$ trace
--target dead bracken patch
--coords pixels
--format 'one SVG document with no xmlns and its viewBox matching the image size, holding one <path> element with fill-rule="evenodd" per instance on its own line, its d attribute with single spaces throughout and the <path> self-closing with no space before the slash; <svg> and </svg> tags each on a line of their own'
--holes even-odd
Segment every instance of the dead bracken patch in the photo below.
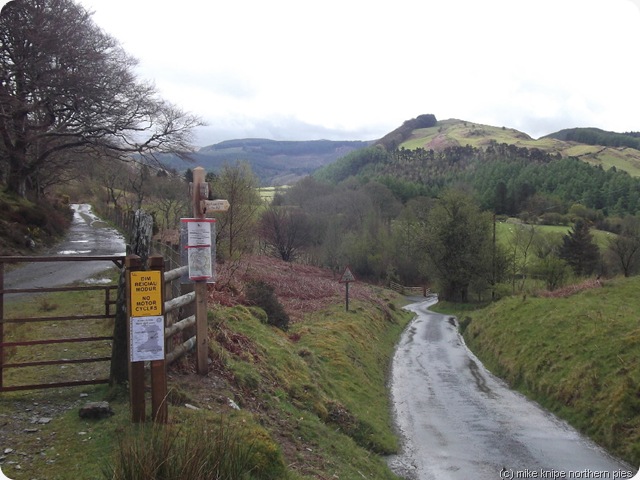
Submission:
<svg viewBox="0 0 640 480">
<path fill-rule="evenodd" d="M 217 343 L 221 345 L 224 349 L 233 354 L 250 362 L 255 363 L 259 362 L 261 358 L 257 345 L 247 336 L 238 332 L 235 332 L 228 328 L 223 321 L 215 326 L 215 339 Z"/>
<path fill-rule="evenodd" d="M 602 283 L 601 279 L 597 278 L 587 280 L 578 284 L 571 285 L 552 291 L 542 291 L 538 293 L 538 296 L 549 298 L 565 298 L 586 290 L 602 287 Z"/>
<path fill-rule="evenodd" d="M 334 275 L 330 270 L 317 267 L 286 262 L 271 257 L 261 256 L 247 256 L 238 261 L 229 261 L 217 266 L 217 282 L 209 291 L 209 303 L 230 306 L 246 304 L 244 292 L 246 283 L 253 280 L 261 280 L 273 287 L 275 294 L 293 323 L 301 321 L 304 314 L 319 310 L 345 297 L 345 285 L 339 282 L 339 275 Z M 379 303 L 370 286 L 353 281 L 350 285 L 349 295 L 350 299 Z"/>
</svg>

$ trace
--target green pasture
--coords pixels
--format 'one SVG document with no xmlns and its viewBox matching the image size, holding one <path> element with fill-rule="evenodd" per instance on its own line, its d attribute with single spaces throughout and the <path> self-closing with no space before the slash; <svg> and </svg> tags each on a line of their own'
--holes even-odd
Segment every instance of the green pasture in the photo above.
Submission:
<svg viewBox="0 0 640 480">
<path fill-rule="evenodd" d="M 538 235 L 547 235 L 562 236 L 568 234 L 571 230 L 573 226 L 561 226 L 539 225 L 532 226 L 520 223 L 516 220 L 508 220 L 510 221 L 496 223 L 496 239 L 501 245 L 508 246 L 513 236 L 518 225 L 530 228 L 534 228 Z M 601 250 L 608 248 L 608 240 L 615 234 L 600 230 L 592 229 L 591 232 L 594 238 L 595 243 L 599 246 Z"/>
<path fill-rule="evenodd" d="M 640 176 L 640 152 L 632 149 L 618 150 L 620 149 L 607 148 L 593 157 L 585 156 L 587 157 L 581 158 L 588 163 L 596 165 L 601 165 L 606 170 L 614 167 L 618 170 L 624 170 L 632 176 L 636 177 Z"/>
<path fill-rule="evenodd" d="M 258 188 L 258 192 L 261 200 L 268 204 L 272 202 L 274 198 L 277 193 L 283 193 L 290 186 L 270 186 L 268 187 L 262 187 Z"/>
</svg>

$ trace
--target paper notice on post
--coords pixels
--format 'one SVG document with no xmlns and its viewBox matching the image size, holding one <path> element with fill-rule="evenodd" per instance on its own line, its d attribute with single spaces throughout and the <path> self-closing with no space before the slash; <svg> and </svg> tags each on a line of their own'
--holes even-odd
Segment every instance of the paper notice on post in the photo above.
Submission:
<svg viewBox="0 0 640 480">
<path fill-rule="evenodd" d="M 162 360 L 165 358 L 164 342 L 164 316 L 149 316 L 147 317 L 131 317 L 130 322 L 131 327 L 130 332 L 130 346 L 131 362 Z"/>
<path fill-rule="evenodd" d="M 188 247 L 188 257 L 189 277 L 192 279 L 208 279 L 213 276 L 212 267 L 211 251 L 210 246 L 195 246 L 191 247 Z"/>
<path fill-rule="evenodd" d="M 186 276 L 189 282 L 200 282 L 215 283 L 215 219 L 183 219 L 181 221 L 180 241 L 181 247 L 181 257 L 182 265 L 188 265 L 188 275 Z M 181 279 L 181 283 L 187 283 L 186 280 Z"/>
<path fill-rule="evenodd" d="M 188 234 L 188 247 L 210 247 L 211 243 L 211 223 L 205 219 L 201 221 L 193 221 L 187 222 Z"/>
</svg>

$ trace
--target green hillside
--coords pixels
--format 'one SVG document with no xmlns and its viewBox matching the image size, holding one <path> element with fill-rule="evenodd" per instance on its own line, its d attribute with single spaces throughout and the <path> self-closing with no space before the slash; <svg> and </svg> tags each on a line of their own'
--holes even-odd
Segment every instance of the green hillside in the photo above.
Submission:
<svg viewBox="0 0 640 480">
<path fill-rule="evenodd" d="M 521 223 L 516 220 L 502 222 L 496 222 L 496 235 L 497 241 L 506 247 L 508 246 L 513 234 L 514 230 L 516 224 Z M 555 226 L 547 225 L 536 225 L 535 228 L 541 235 L 555 234 L 557 236 L 562 236 L 566 235 L 570 232 L 572 227 L 567 225 L 562 226 L 562 225 Z M 616 235 L 610 232 L 593 228 L 591 230 L 594 241 L 603 252 L 608 247 L 609 239 Z"/>
<path fill-rule="evenodd" d="M 414 130 L 410 137 L 399 146 L 409 149 L 423 148 L 428 149 L 440 150 L 447 146 L 461 146 L 470 145 L 474 147 L 485 147 L 494 142 L 511 144 L 527 148 L 539 148 L 555 152 L 564 143 L 553 139 L 535 140 L 526 134 L 511 128 L 490 126 L 454 119 L 439 121 L 435 127 Z"/>
<path fill-rule="evenodd" d="M 534 139 L 524 133 L 512 128 L 489 126 L 461 120 L 450 119 L 442 121 L 438 121 L 436 126 L 414 130 L 409 138 L 402 142 L 398 147 L 413 150 L 419 148 L 441 150 L 447 147 L 464 146 L 468 145 L 478 148 L 485 148 L 493 143 L 514 145 L 518 147 L 531 149 L 535 148 L 551 154 L 559 154 L 563 157 L 576 157 L 592 165 L 599 165 L 606 169 L 613 167 L 617 169 L 626 171 L 633 176 L 640 176 L 640 150 L 623 144 L 616 145 L 614 138 L 623 135 L 610 132 L 610 137 L 603 135 L 595 138 L 599 139 L 606 145 L 598 145 L 572 139 L 581 137 L 553 134 L 539 139 Z M 637 138 L 631 137 L 629 141 L 639 143 Z M 609 142 L 606 138 L 613 138 Z M 605 144 L 614 144 L 609 146 Z"/>
<path fill-rule="evenodd" d="M 514 129 L 477 124 L 460 120 L 437 121 L 433 115 L 422 115 L 408 121 L 376 142 L 374 146 L 357 150 L 318 170 L 313 174 L 316 179 L 336 185 L 351 178 L 363 184 L 371 180 L 384 184 L 402 203 L 419 196 L 437 197 L 448 188 L 464 186 L 472 190 L 482 209 L 491 211 L 499 215 L 516 216 L 526 221 L 539 221 L 554 225 L 567 225 L 572 219 L 557 217 L 566 215 L 574 205 L 584 206 L 604 217 L 634 215 L 640 211 L 640 151 L 628 147 L 596 146 L 548 137 L 536 140 Z M 605 138 L 608 143 L 616 144 L 614 136 Z"/>
<path fill-rule="evenodd" d="M 636 313 L 640 307 L 636 293 L 640 287 L 640 277 L 620 278 L 605 281 L 601 286 L 593 281 L 569 288 L 561 298 L 529 297 L 510 297 L 468 314 L 461 324 L 465 326 L 464 335 L 466 342 L 487 367 L 510 384 L 565 419 L 614 453 L 635 465 L 640 464 L 640 372 L 637 367 L 640 350 L 640 332 Z M 587 288 L 570 296 L 570 290 L 576 291 L 581 287 Z"/>
</svg>

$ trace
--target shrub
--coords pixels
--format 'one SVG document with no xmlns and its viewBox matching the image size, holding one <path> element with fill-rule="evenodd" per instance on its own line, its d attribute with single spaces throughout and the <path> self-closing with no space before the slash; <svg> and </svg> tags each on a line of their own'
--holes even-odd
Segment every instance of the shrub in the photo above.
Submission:
<svg viewBox="0 0 640 480">
<path fill-rule="evenodd" d="M 255 427 L 251 432 L 244 429 L 238 429 L 226 422 L 215 423 L 201 418 L 195 418 L 179 429 L 171 425 L 158 425 L 134 427 L 120 440 L 113 462 L 103 469 L 104 477 L 113 480 L 148 480 L 152 479 L 175 480 L 207 480 L 211 479 L 226 480 L 247 480 L 251 479 L 272 480 L 286 478 L 286 469 L 279 448 L 261 427 Z"/>
<path fill-rule="evenodd" d="M 255 306 L 262 308 L 265 312 L 267 316 L 267 324 L 277 327 L 284 331 L 288 330 L 289 321 L 289 317 L 281 303 L 278 300 L 274 292 L 274 288 L 263 281 L 259 280 L 255 280 L 248 283 L 246 287 L 246 297 L 249 304 Z"/>
</svg>

